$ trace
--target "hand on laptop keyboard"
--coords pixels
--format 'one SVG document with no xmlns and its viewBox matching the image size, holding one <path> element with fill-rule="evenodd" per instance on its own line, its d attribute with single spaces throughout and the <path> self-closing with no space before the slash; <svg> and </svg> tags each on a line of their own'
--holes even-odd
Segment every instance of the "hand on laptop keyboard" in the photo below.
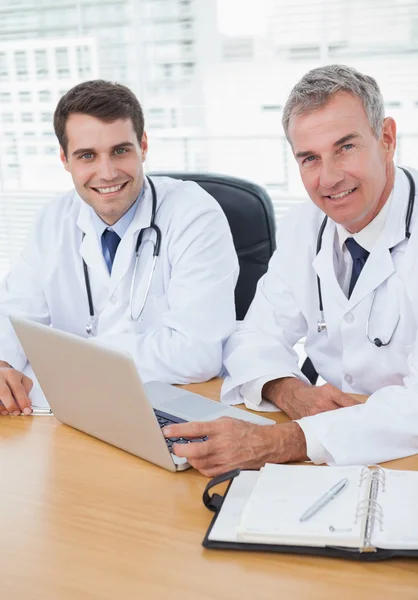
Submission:
<svg viewBox="0 0 418 600">
<path fill-rule="evenodd" d="M 178 418 L 158 410 L 154 409 L 160 428 L 163 428 L 169 425 L 179 423 L 186 422 L 185 420 Z M 175 437 L 171 438 L 166 438 L 167 447 L 171 450 L 173 443 L 184 444 L 204 441 L 208 438 L 198 438 L 194 439 L 184 438 L 178 438 Z"/>
</svg>

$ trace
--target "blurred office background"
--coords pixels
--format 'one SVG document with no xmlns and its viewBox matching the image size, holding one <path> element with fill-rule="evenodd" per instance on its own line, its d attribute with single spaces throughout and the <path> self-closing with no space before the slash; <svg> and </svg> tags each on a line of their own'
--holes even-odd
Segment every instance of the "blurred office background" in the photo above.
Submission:
<svg viewBox="0 0 418 600">
<path fill-rule="evenodd" d="M 295 164 L 281 128 L 282 107 L 291 88 L 307 69 L 327 63 L 346 63 L 376 77 L 383 91 L 387 113 L 396 119 L 399 132 L 397 162 L 418 168 L 418 0 L 222 0 L 0 0 L 0 279 L 4 276 L 20 251 L 34 214 L 45 202 L 73 185 L 59 161 L 58 146 L 52 127 L 52 115 L 59 97 L 79 81 L 100 77 L 125 83 L 136 93 L 144 108 L 150 147 L 146 166 L 150 170 L 214 171 L 251 179 L 266 187 L 274 202 L 277 219 L 292 205 L 306 199 Z"/>
</svg>

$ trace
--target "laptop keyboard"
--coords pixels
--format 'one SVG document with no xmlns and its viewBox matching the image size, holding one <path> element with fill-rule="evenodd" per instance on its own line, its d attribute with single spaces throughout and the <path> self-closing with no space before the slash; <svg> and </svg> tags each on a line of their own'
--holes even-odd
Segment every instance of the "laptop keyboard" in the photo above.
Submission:
<svg viewBox="0 0 418 600">
<path fill-rule="evenodd" d="M 188 422 L 185 420 L 174 416 L 154 408 L 154 412 L 161 429 L 166 426 L 173 424 Z M 177 438 L 166 438 L 166 444 L 170 451 L 174 443 L 184 444 L 206 441 L 208 437 L 191 439 L 187 438 Z"/>
</svg>

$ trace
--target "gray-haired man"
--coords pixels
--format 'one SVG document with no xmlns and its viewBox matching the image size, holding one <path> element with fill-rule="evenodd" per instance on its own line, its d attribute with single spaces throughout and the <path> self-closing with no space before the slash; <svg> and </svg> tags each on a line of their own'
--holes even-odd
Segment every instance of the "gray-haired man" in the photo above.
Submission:
<svg viewBox="0 0 418 600">
<path fill-rule="evenodd" d="M 175 425 L 167 435 L 179 437 L 208 436 L 207 442 L 174 448 L 177 455 L 184 456 L 203 473 L 212 476 L 232 468 L 258 468 L 265 463 L 307 459 L 332 464 L 367 464 L 418 453 L 418 348 L 414 346 L 417 332 L 418 300 L 417 266 L 418 260 L 417 208 L 413 213 L 414 179 L 418 184 L 418 173 L 396 168 L 393 161 L 396 144 L 396 126 L 393 118 L 385 117 L 383 99 L 375 79 L 339 64 L 310 70 L 293 89 L 283 112 L 283 126 L 311 201 L 296 207 L 280 222 L 277 237 L 277 250 L 261 282 L 247 317 L 227 343 L 223 360 L 228 373 L 223 388 L 223 402 L 235 403 L 245 402 L 250 408 L 279 407 L 297 422 L 265 427 L 224 419 L 215 422 Z M 300 370 L 294 344 L 304 337 L 306 352 L 326 384 L 319 387 L 312 386 Z M 357 392 L 371 396 L 363 405 L 349 395 Z"/>
</svg>

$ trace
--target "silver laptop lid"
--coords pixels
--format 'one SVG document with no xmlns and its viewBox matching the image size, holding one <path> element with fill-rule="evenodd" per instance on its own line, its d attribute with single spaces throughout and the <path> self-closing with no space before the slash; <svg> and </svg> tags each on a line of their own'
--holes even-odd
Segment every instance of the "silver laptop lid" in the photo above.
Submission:
<svg viewBox="0 0 418 600">
<path fill-rule="evenodd" d="M 176 467 L 168 449 L 153 410 L 146 396 L 134 362 L 128 354 L 106 347 L 97 341 L 89 340 L 36 323 L 11 316 L 11 322 L 29 360 L 55 416 L 62 422 L 171 471 L 175 471 Z"/>
</svg>

